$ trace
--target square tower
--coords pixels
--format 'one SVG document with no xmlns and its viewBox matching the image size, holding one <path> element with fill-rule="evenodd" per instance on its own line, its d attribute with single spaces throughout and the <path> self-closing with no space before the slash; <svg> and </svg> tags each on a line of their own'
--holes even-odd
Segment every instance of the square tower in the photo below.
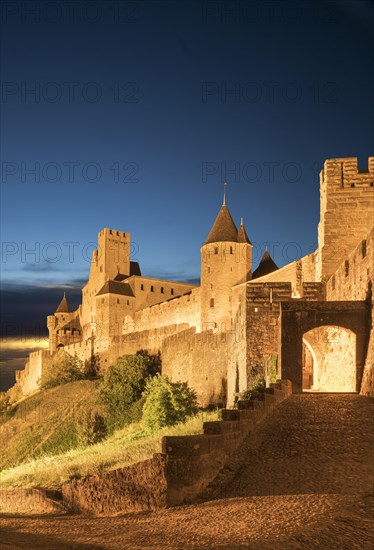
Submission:
<svg viewBox="0 0 374 550">
<path fill-rule="evenodd" d="M 325 160 L 324 168 L 320 174 L 320 221 L 318 227 L 318 252 L 316 266 L 316 281 L 326 281 L 331 277 L 341 263 L 346 259 L 348 255 L 370 231 L 374 221 L 374 157 L 370 157 L 368 161 L 368 169 L 358 169 L 358 158 L 338 158 Z"/>
</svg>

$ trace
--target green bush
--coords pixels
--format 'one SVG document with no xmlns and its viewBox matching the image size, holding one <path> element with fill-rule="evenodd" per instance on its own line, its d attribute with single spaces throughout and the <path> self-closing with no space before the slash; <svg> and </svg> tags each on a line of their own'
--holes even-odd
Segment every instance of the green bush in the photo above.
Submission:
<svg viewBox="0 0 374 550">
<path fill-rule="evenodd" d="M 104 439 L 107 434 L 106 423 L 99 411 L 93 408 L 81 410 L 76 423 L 76 433 L 78 445 L 84 447 L 95 444 Z"/>
<path fill-rule="evenodd" d="M 169 381 L 167 377 L 157 374 L 155 377 L 148 380 L 144 393 L 145 401 L 143 409 L 143 419 L 144 427 L 148 430 L 153 430 L 167 426 L 170 426 L 185 421 L 188 417 L 197 414 L 197 397 L 195 392 L 185 383 L 173 383 Z"/>
<path fill-rule="evenodd" d="M 251 385 L 244 391 L 239 394 L 239 398 L 242 400 L 252 400 L 256 398 L 260 392 L 260 389 L 266 387 L 265 378 L 261 375 L 259 375 Z"/>
<path fill-rule="evenodd" d="M 133 415 L 131 411 L 131 406 L 140 399 L 145 388 L 147 379 L 154 373 L 158 363 L 157 356 L 152 356 L 142 350 L 134 355 L 128 355 L 120 357 L 116 360 L 115 364 L 110 366 L 105 374 L 102 382 L 99 388 L 99 396 L 101 401 L 104 405 L 108 414 L 108 424 L 111 430 L 120 427 L 132 421 Z"/>
<path fill-rule="evenodd" d="M 100 372 L 100 357 L 97 353 L 90 358 L 91 359 L 86 359 L 84 362 L 83 372 L 86 379 L 92 379 L 97 378 Z"/>
<path fill-rule="evenodd" d="M 277 379 L 277 355 L 272 354 L 269 363 L 269 379 L 270 383 L 276 383 Z"/>
<path fill-rule="evenodd" d="M 84 378 L 83 363 L 76 354 L 73 356 L 63 351 L 62 354 L 49 363 L 47 363 L 43 369 L 40 383 L 41 389 L 47 389 L 78 380 L 83 379 Z"/>
</svg>

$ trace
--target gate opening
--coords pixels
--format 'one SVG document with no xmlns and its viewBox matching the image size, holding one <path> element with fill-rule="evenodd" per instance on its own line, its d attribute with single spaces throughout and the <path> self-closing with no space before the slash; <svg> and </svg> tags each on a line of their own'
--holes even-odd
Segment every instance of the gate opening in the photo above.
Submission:
<svg viewBox="0 0 374 550">
<path fill-rule="evenodd" d="M 303 368 L 302 377 L 302 387 L 303 391 L 329 392 L 356 392 L 356 336 L 351 330 L 336 326 L 320 326 L 303 334 L 303 347 L 302 364 Z"/>
</svg>

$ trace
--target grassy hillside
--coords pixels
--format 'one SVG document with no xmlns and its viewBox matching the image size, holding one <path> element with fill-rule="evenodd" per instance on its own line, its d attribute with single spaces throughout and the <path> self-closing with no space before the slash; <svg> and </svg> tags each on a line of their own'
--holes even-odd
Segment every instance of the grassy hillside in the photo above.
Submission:
<svg viewBox="0 0 374 550">
<path fill-rule="evenodd" d="M 120 430 L 101 442 L 85 448 L 77 448 L 75 424 L 80 412 L 85 406 L 96 403 L 98 382 L 85 380 L 71 383 L 38 393 L 19 404 L 13 416 L 0 425 L 0 440 L 2 444 L 0 450 L 0 488 L 21 486 L 32 487 L 59 488 L 65 481 L 122 467 L 151 457 L 154 452 L 161 452 L 160 442 L 163 435 L 183 435 L 201 433 L 203 421 L 218 419 L 218 412 L 201 412 L 183 424 L 161 429 L 150 435 L 144 431 L 141 423 L 134 423 Z"/>
<path fill-rule="evenodd" d="M 75 429 L 75 421 L 82 407 L 95 403 L 98 385 L 97 381 L 82 380 L 40 392 L 20 402 L 7 421 L 3 416 L 0 428 L 0 470 L 15 466 L 27 460 L 33 459 L 44 455 L 61 453 L 73 448 L 77 445 Z"/>
</svg>

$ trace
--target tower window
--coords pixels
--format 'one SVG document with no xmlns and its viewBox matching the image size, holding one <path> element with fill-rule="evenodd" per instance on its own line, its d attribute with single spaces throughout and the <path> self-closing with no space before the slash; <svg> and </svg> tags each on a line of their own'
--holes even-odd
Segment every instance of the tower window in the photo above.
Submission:
<svg viewBox="0 0 374 550">
<path fill-rule="evenodd" d="M 161 287 L 161 292 L 163 295 L 164 291 L 164 287 Z"/>
<path fill-rule="evenodd" d="M 214 250 L 214 254 L 217 255 L 218 255 L 218 247 L 215 247 Z"/>
<path fill-rule="evenodd" d="M 233 248 L 234 247 L 230 246 L 230 254 L 233 254 Z"/>
<path fill-rule="evenodd" d="M 210 307 L 213 308 L 214 306 L 214 298 L 211 298 L 210 301 Z"/>
<path fill-rule="evenodd" d="M 150 290 L 152 292 L 154 292 L 154 287 L 155 286 L 151 285 Z"/>
<path fill-rule="evenodd" d="M 171 288 L 171 295 L 174 295 L 174 290 L 175 289 Z"/>
<path fill-rule="evenodd" d="M 144 288 L 144 284 L 141 284 L 140 287 L 140 288 L 143 292 Z"/>
<path fill-rule="evenodd" d="M 365 258 L 366 257 L 367 247 L 367 242 L 368 241 L 364 240 L 362 242 L 362 258 Z"/>
<path fill-rule="evenodd" d="M 127 301 L 127 305 L 130 305 L 130 303 L 128 299 Z"/>
<path fill-rule="evenodd" d="M 117 304 L 121 303 L 120 302 L 119 298 L 117 298 Z"/>
<path fill-rule="evenodd" d="M 349 274 L 349 262 L 347 259 L 345 262 L 345 276 L 346 278 Z"/>
</svg>

